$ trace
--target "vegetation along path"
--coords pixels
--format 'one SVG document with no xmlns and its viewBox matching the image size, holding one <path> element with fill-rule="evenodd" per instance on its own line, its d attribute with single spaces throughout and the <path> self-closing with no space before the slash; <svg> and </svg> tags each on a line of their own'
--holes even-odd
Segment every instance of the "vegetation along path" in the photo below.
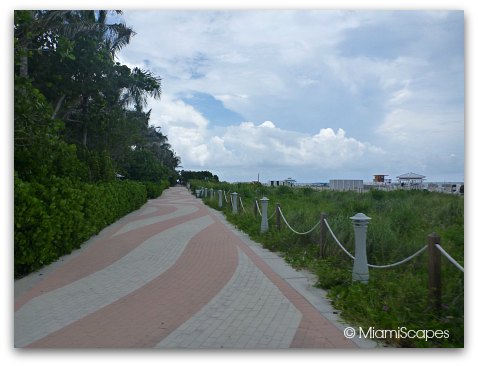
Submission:
<svg viewBox="0 0 478 366">
<path fill-rule="evenodd" d="M 166 190 L 161 197 L 150 201 L 139 210 L 127 216 L 103 231 L 75 253 L 36 273 L 15 282 L 15 347 L 44 348 L 107 347 L 180 348 L 235 348 L 258 349 L 293 348 L 341 348 L 374 347 L 374 343 L 346 339 L 342 333 L 346 325 L 341 323 L 320 290 L 312 286 L 313 280 L 304 272 L 298 272 L 287 266 L 280 257 L 266 250 L 227 224 L 221 214 L 207 207 L 181 186 Z"/>
</svg>

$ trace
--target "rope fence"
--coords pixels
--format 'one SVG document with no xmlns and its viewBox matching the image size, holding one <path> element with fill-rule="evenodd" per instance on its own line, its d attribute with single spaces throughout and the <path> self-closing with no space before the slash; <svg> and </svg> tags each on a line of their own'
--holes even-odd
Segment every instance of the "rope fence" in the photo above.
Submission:
<svg viewBox="0 0 478 366">
<path fill-rule="evenodd" d="M 342 245 L 333 232 L 329 225 L 328 221 L 325 219 L 324 218 L 324 222 L 329 231 L 331 235 L 335 241 L 339 246 L 351 259 L 355 260 L 355 257 L 347 251 L 343 245 Z"/>
<path fill-rule="evenodd" d="M 359 213 L 350 218 L 353 223 L 355 235 L 355 256 L 351 254 L 339 240 L 331 228 L 325 213 L 322 213 L 320 219 L 315 225 L 305 232 L 301 232 L 293 228 L 286 218 L 279 204 L 269 217 L 262 217 L 267 214 L 267 205 L 268 199 L 264 197 L 261 201 L 263 205 L 262 213 L 258 200 L 254 200 L 253 210 L 255 215 L 259 214 L 262 219 L 261 226 L 261 234 L 268 230 L 268 221 L 272 219 L 277 213 L 276 224 L 278 231 L 281 227 L 280 223 L 281 219 L 292 232 L 298 235 L 306 235 L 311 233 L 320 226 L 319 235 L 320 256 L 324 256 L 325 238 L 325 231 L 326 229 L 343 252 L 354 261 L 352 276 L 352 280 L 367 283 L 369 278 L 368 272 L 368 268 L 381 269 L 385 269 L 395 267 L 407 263 L 422 253 L 428 248 L 429 298 L 436 311 L 440 312 L 441 304 L 441 263 L 440 258 L 443 256 L 460 271 L 464 273 L 464 267 L 459 264 L 440 244 L 440 238 L 436 233 L 428 234 L 428 243 L 411 255 L 401 260 L 391 264 L 381 265 L 369 264 L 367 260 L 366 245 L 366 240 L 367 228 L 370 218 L 363 214 Z M 237 213 L 237 200 L 238 193 L 234 192 L 230 197 L 230 202 L 234 213 Z M 204 195 L 204 189 L 196 190 L 196 195 L 200 197 L 207 196 L 207 191 Z M 239 202 L 243 212 L 246 212 L 241 196 L 239 196 Z M 224 192 L 224 200 L 228 203 L 227 196 L 228 194 Z M 237 197 L 233 201 L 233 194 Z"/>
<path fill-rule="evenodd" d="M 239 201 L 242 208 L 243 212 L 247 212 L 246 211 L 243 204 L 242 199 L 239 195 Z"/>
<path fill-rule="evenodd" d="M 438 244 L 435 244 L 435 245 L 442 254 L 457 268 L 462 272 L 464 273 L 464 267 L 463 267 L 454 259 Z"/>
<path fill-rule="evenodd" d="M 276 212 L 275 209 L 272 214 L 268 217 L 268 220 L 270 220 L 275 216 Z"/>
<path fill-rule="evenodd" d="M 299 232 L 292 228 L 286 219 L 280 207 L 281 206 L 278 206 L 278 210 L 282 218 L 289 229 L 295 233 L 299 235 L 305 235 L 310 233 L 313 231 L 319 226 L 321 220 L 309 230 L 305 232 Z"/>
<path fill-rule="evenodd" d="M 255 204 L 258 212 L 260 216 L 261 217 L 262 217 L 262 213 L 261 211 L 258 203 L 256 199 L 255 201 Z"/>
<path fill-rule="evenodd" d="M 420 249 L 416 252 L 408 257 L 398 262 L 392 264 L 384 265 L 376 265 L 368 264 L 369 267 L 373 268 L 377 268 L 381 269 L 386 268 L 390 268 L 405 263 L 409 261 L 427 249 L 427 245 L 426 245 Z"/>
</svg>

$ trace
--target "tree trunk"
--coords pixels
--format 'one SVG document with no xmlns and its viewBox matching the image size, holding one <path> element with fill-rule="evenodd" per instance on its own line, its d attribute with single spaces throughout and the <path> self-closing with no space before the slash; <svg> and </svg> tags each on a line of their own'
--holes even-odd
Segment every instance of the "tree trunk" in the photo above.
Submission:
<svg viewBox="0 0 478 366">
<path fill-rule="evenodd" d="M 26 55 L 20 57 L 20 70 L 19 70 L 21 78 L 22 77 L 28 77 L 28 56 Z"/>
<path fill-rule="evenodd" d="M 82 111 L 83 117 L 82 115 L 83 123 L 83 132 L 82 143 L 84 147 L 87 147 L 87 139 L 88 135 L 87 120 L 86 116 L 87 114 L 87 110 L 88 96 L 83 96 L 82 99 Z"/>
<path fill-rule="evenodd" d="M 51 117 L 51 119 L 55 119 L 59 111 L 64 100 L 66 96 L 67 95 L 62 95 L 58 101 L 56 105 L 55 109 Z"/>
<path fill-rule="evenodd" d="M 83 127 L 83 134 L 82 143 L 84 147 L 87 147 L 87 139 L 88 133 L 87 126 L 86 122 L 84 122 Z"/>
</svg>

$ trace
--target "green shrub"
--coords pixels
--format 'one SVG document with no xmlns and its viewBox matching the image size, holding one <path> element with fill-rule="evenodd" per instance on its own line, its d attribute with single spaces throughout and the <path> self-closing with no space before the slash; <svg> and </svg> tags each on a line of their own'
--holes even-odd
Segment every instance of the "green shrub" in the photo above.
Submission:
<svg viewBox="0 0 478 366">
<path fill-rule="evenodd" d="M 126 214 L 140 207 L 146 202 L 147 196 L 146 188 L 142 183 L 128 181 L 91 184 L 72 181 L 67 178 L 52 177 L 48 184 L 33 183 L 22 181 L 15 173 L 14 190 L 14 268 L 15 276 L 22 276 L 34 271 L 79 247 L 84 241 L 105 227 Z"/>
<path fill-rule="evenodd" d="M 169 182 L 166 180 L 164 180 L 159 183 L 151 182 L 143 182 L 144 187 L 145 186 L 147 193 L 147 198 L 149 199 L 153 199 L 159 197 L 162 193 L 163 191 L 169 187 Z"/>
<path fill-rule="evenodd" d="M 424 341 L 420 339 L 386 339 L 388 343 L 401 347 L 464 347 L 464 275 L 445 259 L 442 260 L 442 308 L 439 313 L 432 311 L 428 302 L 428 280 L 427 257 L 425 252 L 401 266 L 384 269 L 370 268 L 370 279 L 368 285 L 351 281 L 353 261 L 343 253 L 329 233 L 326 233 L 325 258 L 318 258 L 318 229 L 307 235 L 296 235 L 283 224 L 281 229 L 275 228 L 276 217 L 269 219 L 269 231 L 260 235 L 260 217 L 254 217 L 252 207 L 253 199 L 265 196 L 269 199 L 267 217 L 271 216 L 277 203 L 281 203 L 281 209 L 290 225 L 297 231 L 306 231 L 318 221 L 321 212 L 326 212 L 330 226 L 341 243 L 354 255 L 354 232 L 350 217 L 361 211 L 372 218 L 368 226 L 367 243 L 367 257 L 370 264 L 382 265 L 397 262 L 414 253 L 425 245 L 428 233 L 436 232 L 441 236 L 443 248 L 463 266 L 464 256 L 464 204 L 463 197 L 431 192 L 413 191 L 373 191 L 366 193 L 323 191 L 315 191 L 285 187 L 261 187 L 261 191 L 254 191 L 253 185 L 222 184 L 212 188 L 241 193 L 246 212 L 233 215 L 229 204 L 221 208 L 229 221 L 271 250 L 280 252 L 284 259 L 296 268 L 306 268 L 317 275 L 319 286 L 327 289 L 335 307 L 341 310 L 342 317 L 353 324 L 366 327 L 373 326 L 377 329 L 395 329 L 401 325 L 411 329 L 449 330 L 451 338 Z M 217 208 L 217 199 L 206 198 L 205 203 Z M 213 187 L 205 182 L 200 182 L 202 187 Z"/>
<path fill-rule="evenodd" d="M 277 188 L 278 195 L 290 195 L 294 193 L 293 188 L 292 188 L 288 186 L 282 185 Z"/>
</svg>

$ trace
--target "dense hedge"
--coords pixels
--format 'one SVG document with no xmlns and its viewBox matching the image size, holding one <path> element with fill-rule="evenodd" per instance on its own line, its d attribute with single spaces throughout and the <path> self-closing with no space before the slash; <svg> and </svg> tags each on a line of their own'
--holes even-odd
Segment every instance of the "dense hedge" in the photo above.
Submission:
<svg viewBox="0 0 478 366">
<path fill-rule="evenodd" d="M 51 178 L 48 184 L 43 184 L 23 181 L 15 174 L 14 201 L 14 264 L 15 277 L 24 275 L 36 270 L 79 247 L 83 242 L 119 218 L 143 205 L 147 199 L 159 196 L 167 184 L 146 183 L 127 181 L 118 181 L 92 184 L 73 181 L 67 178 Z"/>
<path fill-rule="evenodd" d="M 151 199 L 159 197 L 164 190 L 165 189 L 169 188 L 169 182 L 166 180 L 164 180 L 159 183 L 149 182 L 143 182 L 146 188 L 147 192 L 147 199 Z"/>
</svg>

